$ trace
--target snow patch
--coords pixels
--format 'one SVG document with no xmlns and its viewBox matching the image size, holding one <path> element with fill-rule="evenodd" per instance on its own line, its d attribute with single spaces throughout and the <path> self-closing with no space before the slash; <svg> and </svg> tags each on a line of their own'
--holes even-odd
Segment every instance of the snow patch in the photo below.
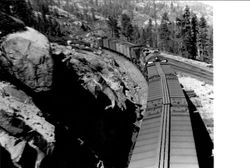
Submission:
<svg viewBox="0 0 250 168">
<path fill-rule="evenodd" d="M 194 90 L 195 94 L 196 92 L 197 97 L 192 97 L 191 100 L 197 108 L 198 112 L 199 112 L 205 124 L 206 125 L 211 138 L 213 139 L 213 101 L 214 99 L 213 86 L 202 81 L 197 80 L 197 79 L 181 75 L 182 74 L 177 74 L 178 78 L 179 78 L 179 82 L 183 85 L 185 91 L 186 90 Z"/>
</svg>

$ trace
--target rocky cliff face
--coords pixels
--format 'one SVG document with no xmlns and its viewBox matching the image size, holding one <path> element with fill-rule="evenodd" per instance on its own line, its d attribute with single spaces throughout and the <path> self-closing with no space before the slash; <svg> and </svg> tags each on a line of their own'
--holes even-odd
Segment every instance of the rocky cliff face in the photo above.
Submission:
<svg viewBox="0 0 250 168">
<path fill-rule="evenodd" d="M 102 54 L 95 54 L 83 51 L 76 51 L 68 47 L 55 44 L 50 44 L 44 35 L 28 27 L 26 31 L 12 34 L 4 37 L 1 44 L 0 57 L 0 62 L 1 78 L 0 85 L 0 144 L 2 153 L 1 157 L 7 158 L 2 160 L 0 163 L 2 167 L 47 167 L 55 167 L 126 167 L 129 155 L 139 128 L 137 122 L 141 119 L 142 105 L 138 98 L 138 84 L 124 71 L 114 59 L 106 57 Z"/>
</svg>

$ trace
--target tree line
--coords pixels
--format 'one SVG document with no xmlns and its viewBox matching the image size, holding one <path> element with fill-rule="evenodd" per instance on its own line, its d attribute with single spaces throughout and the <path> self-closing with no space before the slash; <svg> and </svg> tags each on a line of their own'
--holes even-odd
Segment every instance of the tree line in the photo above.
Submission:
<svg viewBox="0 0 250 168">
<path fill-rule="evenodd" d="M 65 35 L 65 33 L 61 28 L 60 24 L 59 23 L 54 16 L 52 18 L 52 14 L 49 9 L 49 5 L 54 5 L 54 2 L 50 0 L 1 0 L 0 3 L 0 13 L 8 15 L 13 16 L 19 19 L 24 22 L 25 25 L 28 26 L 32 27 L 44 34 L 51 40 L 55 38 L 56 37 L 61 37 Z M 4 28 L 8 29 L 8 26 Z"/>
<path fill-rule="evenodd" d="M 213 31 L 212 26 L 208 25 L 207 21 L 203 15 L 199 19 L 196 14 L 191 12 L 189 7 L 187 5 L 181 16 L 176 16 L 175 20 L 170 20 L 168 12 L 163 13 L 160 24 L 156 27 L 155 21 L 150 18 L 146 27 L 140 27 L 132 22 L 133 18 L 128 13 L 122 13 L 119 18 L 112 15 L 108 17 L 107 24 L 109 25 L 112 37 L 117 38 L 124 39 L 130 42 L 140 44 L 144 44 L 150 47 L 158 48 L 162 51 L 174 54 L 183 56 L 183 57 L 195 60 L 199 60 L 211 63 L 213 58 Z"/>
<path fill-rule="evenodd" d="M 114 38 L 126 40 L 133 43 L 146 45 L 150 47 L 158 48 L 162 51 L 185 57 L 191 59 L 197 59 L 208 62 L 212 62 L 213 56 L 213 30 L 212 26 L 208 25 L 207 21 L 204 16 L 198 18 L 196 14 L 192 12 L 188 6 L 183 10 L 179 7 L 174 7 L 172 3 L 170 7 L 166 8 L 167 12 L 161 14 L 160 23 L 156 24 L 157 16 L 153 9 L 148 6 L 141 9 L 138 9 L 133 6 L 132 0 L 122 1 L 124 0 L 104 0 L 102 4 L 97 0 L 88 0 L 88 4 L 86 1 L 82 1 L 82 6 L 87 7 L 80 13 L 84 13 L 81 19 L 93 22 L 96 22 L 96 14 L 100 15 L 108 19 L 106 22 L 110 31 L 110 35 Z M 68 33 L 64 30 L 63 30 L 53 13 L 49 10 L 49 6 L 62 6 L 60 0 L 55 1 L 47 0 L 0 0 L 0 12 L 16 17 L 23 21 L 28 26 L 33 27 L 47 36 L 52 42 L 55 37 L 61 38 Z M 134 11 L 141 12 L 150 12 L 150 18 L 146 25 L 139 25 L 134 20 Z M 77 15 L 79 12 L 74 3 L 70 3 L 72 0 L 66 0 L 66 5 L 63 6 L 63 9 Z M 155 6 L 158 10 L 159 6 Z M 92 16 L 88 16 L 90 12 Z"/>
</svg>

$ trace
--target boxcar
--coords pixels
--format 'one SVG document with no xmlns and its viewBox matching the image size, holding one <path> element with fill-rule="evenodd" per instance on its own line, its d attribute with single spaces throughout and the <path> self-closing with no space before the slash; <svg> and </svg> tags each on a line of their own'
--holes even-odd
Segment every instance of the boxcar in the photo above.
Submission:
<svg viewBox="0 0 250 168">
<path fill-rule="evenodd" d="M 125 42 L 122 42 L 122 54 L 127 57 L 126 44 Z"/>
<path fill-rule="evenodd" d="M 120 42 L 118 40 L 116 43 L 116 51 L 120 53 Z"/>
<path fill-rule="evenodd" d="M 131 52 L 130 48 L 134 46 L 132 43 L 126 42 L 125 43 L 126 56 L 131 59 Z"/>
<path fill-rule="evenodd" d="M 110 39 L 109 44 L 110 44 L 109 47 L 111 50 L 115 51 L 114 43 L 115 45 L 114 39 Z"/>
<path fill-rule="evenodd" d="M 103 38 L 103 47 L 105 48 L 109 48 L 108 42 L 108 38 Z"/>
</svg>

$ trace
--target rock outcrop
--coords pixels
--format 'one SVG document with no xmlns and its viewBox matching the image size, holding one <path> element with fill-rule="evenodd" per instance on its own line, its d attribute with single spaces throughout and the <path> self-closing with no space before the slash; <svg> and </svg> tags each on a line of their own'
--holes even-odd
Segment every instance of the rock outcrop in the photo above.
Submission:
<svg viewBox="0 0 250 168">
<path fill-rule="evenodd" d="M 36 153 L 35 157 L 43 156 L 39 159 L 34 159 L 37 165 L 39 166 L 43 157 L 51 152 L 52 152 L 55 140 L 54 129 L 53 125 L 46 121 L 42 113 L 32 102 L 32 98 L 27 95 L 22 91 L 18 89 L 10 83 L 6 82 L 0 82 L 0 145 L 3 147 L 10 153 L 10 157 L 15 165 L 18 167 L 25 167 L 26 163 L 22 163 L 22 158 L 25 150 L 28 146 L 36 148 Z M 2 161 L 3 167 L 6 162 Z"/>
<path fill-rule="evenodd" d="M 10 154 L 10 158 L 16 167 L 29 168 L 37 167 L 45 168 L 60 167 L 64 168 L 81 166 L 82 167 L 126 167 L 129 159 L 129 155 L 139 129 L 137 121 L 141 119 L 141 107 L 138 95 L 138 85 L 125 71 L 120 69 L 119 65 L 114 59 L 106 57 L 100 53 L 96 54 L 90 52 L 80 51 L 76 51 L 69 47 L 54 44 L 50 45 L 47 39 L 36 31 L 28 27 L 26 31 L 13 34 L 6 36 L 1 45 L 0 66 L 1 72 L 6 72 L 11 78 L 15 78 L 18 82 L 8 82 L 0 81 L 0 145 Z"/>
<path fill-rule="evenodd" d="M 53 68 L 53 63 L 52 59 L 50 55 L 50 47 L 48 39 L 43 35 L 35 30 L 31 28 L 27 28 L 27 31 L 15 33 L 7 36 L 1 45 L 1 50 L 0 61 L 1 69 L 3 70 L 13 77 L 20 81 L 31 89 L 36 92 L 46 91 L 50 90 L 52 86 Z"/>
</svg>

